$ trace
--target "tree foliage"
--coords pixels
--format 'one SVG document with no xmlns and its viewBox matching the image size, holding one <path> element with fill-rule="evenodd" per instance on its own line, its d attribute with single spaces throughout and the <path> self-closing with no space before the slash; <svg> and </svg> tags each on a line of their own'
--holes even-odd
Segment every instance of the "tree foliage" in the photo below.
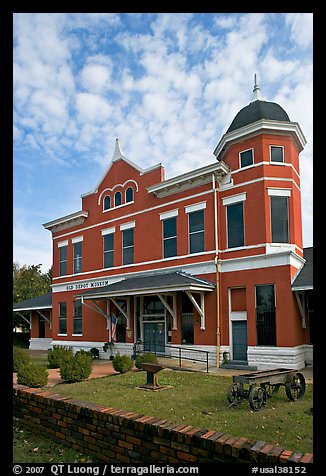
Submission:
<svg viewBox="0 0 326 476">
<path fill-rule="evenodd" d="M 51 286 L 52 268 L 46 273 L 42 273 L 41 269 L 41 264 L 33 265 L 30 266 L 24 265 L 20 267 L 18 263 L 13 263 L 13 303 L 17 303 L 29 299 L 45 294 L 51 291 Z M 26 328 L 26 322 L 17 315 L 17 313 L 13 313 L 13 327 L 20 325 Z"/>
</svg>

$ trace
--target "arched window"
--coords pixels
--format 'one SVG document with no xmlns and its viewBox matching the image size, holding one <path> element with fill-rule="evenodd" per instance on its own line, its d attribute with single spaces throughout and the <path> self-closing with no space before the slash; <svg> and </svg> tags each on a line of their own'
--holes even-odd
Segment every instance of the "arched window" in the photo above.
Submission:
<svg viewBox="0 0 326 476">
<path fill-rule="evenodd" d="M 118 206 L 122 204 L 122 196 L 121 192 L 116 192 L 114 198 L 114 206 Z"/>
<path fill-rule="evenodd" d="M 133 200 L 133 189 L 134 188 L 131 187 L 127 188 L 126 193 L 126 203 L 134 201 Z"/>
<path fill-rule="evenodd" d="M 107 195 L 104 199 L 104 210 L 106 210 L 110 209 L 111 205 L 111 199 L 109 195 Z"/>
</svg>

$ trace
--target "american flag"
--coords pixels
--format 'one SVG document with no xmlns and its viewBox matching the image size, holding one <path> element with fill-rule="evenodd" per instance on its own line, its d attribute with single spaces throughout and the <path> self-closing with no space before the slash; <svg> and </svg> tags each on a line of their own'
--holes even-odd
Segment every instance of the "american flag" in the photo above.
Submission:
<svg viewBox="0 0 326 476">
<path fill-rule="evenodd" d="M 112 342 L 116 342 L 116 334 L 117 320 L 116 316 L 112 313 L 111 314 L 111 340 Z"/>
</svg>

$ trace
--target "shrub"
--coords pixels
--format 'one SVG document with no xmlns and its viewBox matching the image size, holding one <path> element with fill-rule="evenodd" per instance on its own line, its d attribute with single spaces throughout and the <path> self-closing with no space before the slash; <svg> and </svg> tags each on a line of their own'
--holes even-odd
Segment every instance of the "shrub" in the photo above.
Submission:
<svg viewBox="0 0 326 476">
<path fill-rule="evenodd" d="M 13 372 L 18 372 L 18 370 L 23 366 L 27 366 L 30 362 L 30 356 L 22 349 L 14 346 L 13 351 Z"/>
<path fill-rule="evenodd" d="M 83 350 L 85 349 L 79 349 L 81 350 L 77 351 L 75 355 L 88 355 L 92 356 L 91 352 L 89 351 Z"/>
<path fill-rule="evenodd" d="M 115 370 L 120 373 L 125 373 L 131 370 L 133 366 L 133 362 L 131 358 L 129 356 L 125 355 L 120 355 L 118 352 L 117 354 L 113 359 L 112 363 Z"/>
<path fill-rule="evenodd" d="M 83 352 L 79 351 L 74 355 L 70 355 L 66 360 L 61 363 L 60 368 L 60 375 L 63 380 L 67 382 L 76 382 L 84 380 L 88 378 L 91 373 L 92 369 L 92 355 L 88 352 Z"/>
<path fill-rule="evenodd" d="M 51 368 L 60 368 L 62 362 L 63 362 L 73 356 L 73 352 L 71 347 L 61 346 L 53 346 L 53 350 L 52 348 L 48 353 L 48 367 Z"/>
<path fill-rule="evenodd" d="M 35 363 L 30 363 L 29 365 L 25 365 L 19 368 L 17 375 L 17 383 L 23 385 L 31 387 L 42 387 L 47 385 L 48 381 L 48 371 L 45 367 Z"/>
<path fill-rule="evenodd" d="M 145 353 L 138 355 L 135 361 L 135 366 L 139 369 L 141 369 L 141 364 L 144 363 L 157 363 L 157 356 L 154 354 L 150 352 L 149 353 Z"/>
<path fill-rule="evenodd" d="M 89 351 L 94 359 L 97 358 L 99 358 L 99 349 L 92 347 L 94 348 L 89 349 L 91 350 Z"/>
</svg>

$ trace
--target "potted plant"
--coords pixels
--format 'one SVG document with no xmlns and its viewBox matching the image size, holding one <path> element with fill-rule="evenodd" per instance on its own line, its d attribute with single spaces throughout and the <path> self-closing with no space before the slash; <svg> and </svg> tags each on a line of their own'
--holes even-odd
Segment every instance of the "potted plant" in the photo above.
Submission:
<svg viewBox="0 0 326 476">
<path fill-rule="evenodd" d="M 103 345 L 103 351 L 106 352 L 107 352 L 109 348 L 110 350 L 110 360 L 113 360 L 114 356 L 113 355 L 113 349 L 114 343 L 113 341 L 109 341 L 107 342 Z"/>
<path fill-rule="evenodd" d="M 230 353 L 228 351 L 224 351 L 226 352 L 223 352 L 223 364 L 227 364 L 230 360 Z"/>
</svg>

